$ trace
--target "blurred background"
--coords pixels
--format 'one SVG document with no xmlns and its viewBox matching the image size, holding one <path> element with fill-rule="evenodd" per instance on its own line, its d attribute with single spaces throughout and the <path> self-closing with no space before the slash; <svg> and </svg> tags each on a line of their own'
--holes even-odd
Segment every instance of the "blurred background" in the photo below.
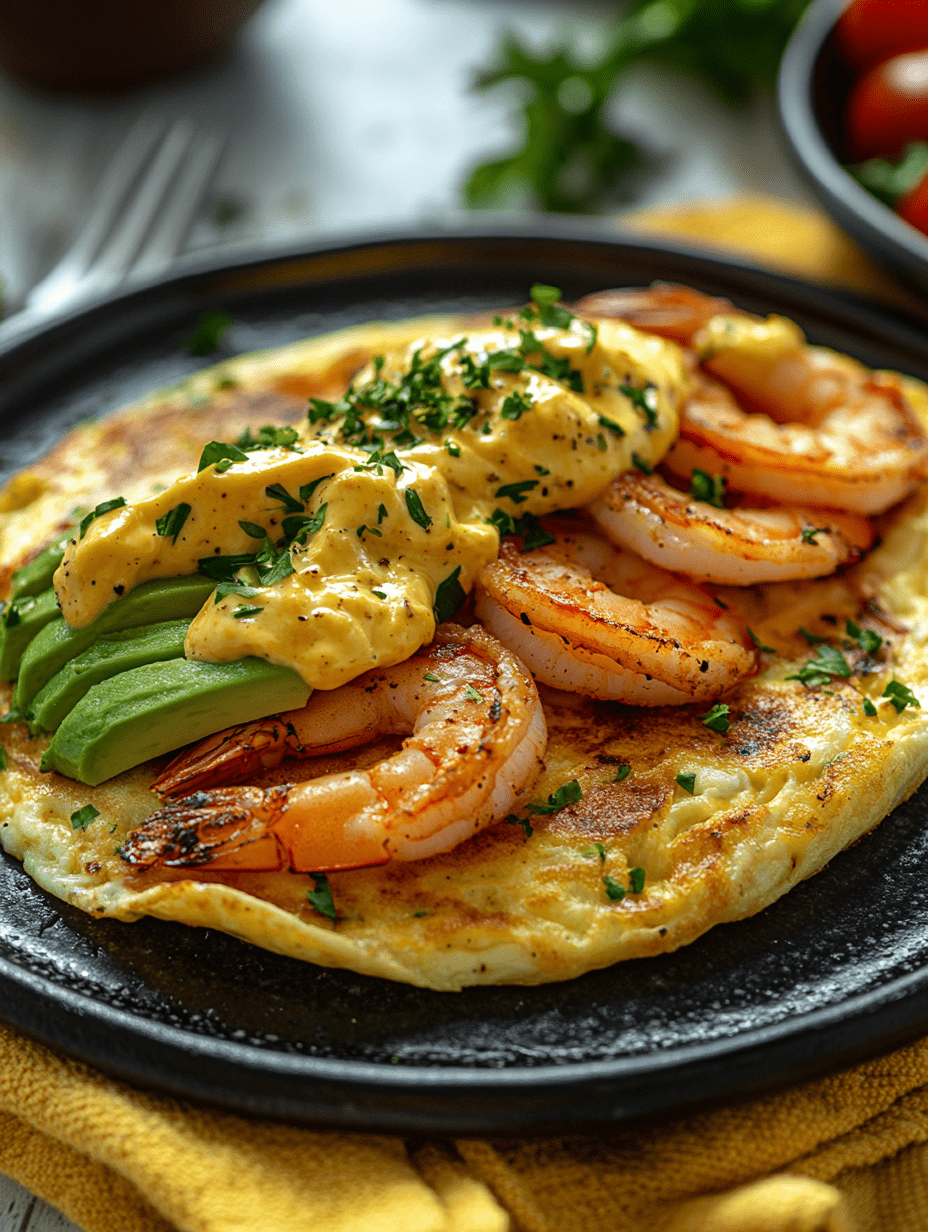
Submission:
<svg viewBox="0 0 928 1232">
<path fill-rule="evenodd" d="M 102 173 L 138 118 L 187 119 L 227 143 L 215 180 L 199 205 L 185 246 L 195 251 L 233 243 L 255 244 L 453 220 L 470 208 L 617 214 L 624 209 L 763 192 L 801 203 L 811 199 L 790 165 L 777 129 L 771 86 L 782 46 L 805 0 L 634 0 L 629 4 L 579 0 L 569 5 L 543 0 L 343 0 L 336 4 L 307 0 L 176 0 L 155 6 L 135 0 L 76 5 L 69 0 L 0 0 L 0 268 L 9 312 L 58 259 L 93 208 Z"/>
</svg>

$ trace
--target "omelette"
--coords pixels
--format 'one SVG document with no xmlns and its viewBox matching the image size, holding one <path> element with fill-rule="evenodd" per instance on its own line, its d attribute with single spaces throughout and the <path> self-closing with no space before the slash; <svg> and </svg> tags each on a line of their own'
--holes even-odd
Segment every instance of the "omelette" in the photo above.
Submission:
<svg viewBox="0 0 928 1232">
<path fill-rule="evenodd" d="M 617 510 L 659 568 L 674 569 L 668 513 L 654 514 L 659 474 L 685 470 L 697 498 L 715 510 L 712 535 L 724 536 L 722 491 L 747 487 L 732 458 L 712 469 L 710 431 L 691 408 L 731 333 L 750 324 L 718 307 L 724 338 L 706 336 L 697 353 L 649 320 L 635 330 L 604 300 L 568 314 L 540 290 L 532 315 L 473 320 L 445 317 L 354 327 L 276 350 L 229 360 L 102 421 L 78 426 L 42 460 L 13 477 L 0 496 L 0 562 L 6 587 L 52 543 L 66 543 L 54 586 L 68 627 L 86 627 L 139 586 L 188 574 L 212 552 L 230 559 L 254 544 L 254 524 L 208 504 L 216 470 L 240 512 L 259 507 L 268 488 L 308 493 L 298 513 L 282 503 L 275 516 L 297 518 L 289 549 L 297 567 L 279 578 L 240 576 L 217 587 L 186 628 L 183 663 L 223 664 L 254 656 L 313 685 L 311 705 L 375 671 L 398 670 L 437 638 L 507 636 L 507 601 L 540 698 L 548 735 L 506 815 L 437 854 L 358 867 L 237 867 L 214 860 L 133 861 L 173 750 L 94 782 L 80 780 L 16 700 L 21 681 L 5 684 L 0 842 L 44 889 L 94 915 L 132 921 L 147 915 L 220 930 L 284 955 L 440 990 L 564 980 L 624 959 L 671 952 L 718 924 L 756 914 L 875 826 L 928 776 L 928 487 L 922 481 L 928 390 L 894 374 L 861 374 L 851 361 L 815 350 L 894 405 L 906 426 L 909 463 L 885 510 L 865 509 L 866 463 L 851 467 L 858 484 L 846 500 L 830 489 L 801 526 L 796 551 L 814 558 L 806 576 L 739 584 L 702 578 L 699 594 L 740 635 L 728 638 L 737 676 L 716 678 L 714 653 L 672 704 L 646 692 L 633 704 L 571 685 L 569 639 L 555 616 L 548 631 L 511 601 L 514 586 L 535 585 L 546 560 L 567 577 L 566 554 L 601 534 Z M 434 357 L 455 365 L 455 387 L 417 418 L 419 439 L 377 442 L 361 464 L 343 430 L 349 395 L 399 381 Z M 401 735 L 387 733 L 365 743 L 251 768 L 247 788 L 292 793 L 324 775 L 372 773 L 402 748 Z M 209 442 L 258 441 L 263 431 L 268 448 L 240 456 L 203 453 Z M 674 652 L 660 652 L 636 674 L 654 688 Z M 568 649 L 535 666 L 531 656 L 548 635 Z M 769 522 L 775 497 L 758 481 L 754 501 Z M 286 634 L 308 612 L 318 613 L 312 637 Z M 435 599 L 449 577 L 458 589 L 447 611 Z M 361 522 L 354 504 L 364 503 L 384 515 Z M 837 567 L 814 563 L 836 541 Z M 793 345 L 787 322 L 773 348 Z M 390 536 L 404 513 L 402 550 Z M 772 362 L 761 346 L 754 367 Z M 799 476 L 806 493 L 818 475 Z"/>
</svg>

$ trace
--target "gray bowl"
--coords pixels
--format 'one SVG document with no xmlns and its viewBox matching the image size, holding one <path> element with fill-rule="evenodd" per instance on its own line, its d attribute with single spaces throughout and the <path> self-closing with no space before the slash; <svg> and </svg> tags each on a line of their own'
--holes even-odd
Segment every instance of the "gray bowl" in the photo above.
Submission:
<svg viewBox="0 0 928 1232">
<path fill-rule="evenodd" d="M 833 33 L 836 20 L 847 0 L 816 0 L 795 32 L 782 61 L 778 84 L 778 104 L 781 123 L 791 152 L 823 207 L 877 262 L 921 294 L 928 294 L 928 239 L 861 186 L 841 165 L 848 157 L 843 147 L 842 114 L 853 78 L 838 57 Z"/>
</svg>

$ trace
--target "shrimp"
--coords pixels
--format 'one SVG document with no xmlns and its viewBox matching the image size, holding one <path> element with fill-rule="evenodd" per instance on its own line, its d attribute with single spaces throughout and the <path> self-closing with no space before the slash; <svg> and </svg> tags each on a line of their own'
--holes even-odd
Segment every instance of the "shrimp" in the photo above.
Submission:
<svg viewBox="0 0 928 1232">
<path fill-rule="evenodd" d="M 719 606 L 705 590 L 613 546 L 607 540 L 581 529 L 558 530 L 555 544 L 521 555 L 512 537 L 502 542 L 499 559 L 483 569 L 478 579 L 476 612 L 488 629 L 522 658 L 538 680 L 558 688 L 644 707 L 711 701 L 757 671 L 760 658 L 739 618 Z M 545 528 L 554 532 L 553 520 Z"/>
<path fill-rule="evenodd" d="M 794 506 L 766 508 L 719 508 L 676 489 L 658 475 L 646 476 L 635 470 L 619 476 L 603 496 L 587 509 L 612 541 L 635 552 L 655 564 L 702 581 L 737 586 L 823 576 L 856 560 L 871 547 L 875 536 L 870 521 L 860 515 Z"/>
<path fill-rule="evenodd" d="M 398 665 L 369 671 L 337 690 L 315 693 L 305 708 L 227 731 L 177 758 L 158 781 L 165 795 L 202 787 L 167 804 L 130 833 L 122 847 L 122 859 L 134 868 L 203 866 L 222 871 L 269 870 L 324 871 L 419 859 L 446 852 L 507 813 L 540 772 L 547 736 L 544 713 L 532 678 L 516 656 L 478 626 L 468 629 L 445 623 L 432 644 Z M 382 734 L 412 732 L 397 753 L 367 770 L 353 770 L 266 788 L 213 786 L 279 763 L 286 756 L 316 756 L 369 742 Z"/>
<path fill-rule="evenodd" d="M 605 292 L 585 298 L 576 308 L 586 316 L 617 317 L 637 327 L 692 347 L 704 370 L 725 383 L 702 380 L 681 411 L 680 434 L 667 465 L 686 477 L 694 469 L 722 475 L 738 490 L 764 495 L 784 503 L 836 508 L 864 514 L 879 514 L 908 496 L 928 470 L 928 440 L 904 394 L 900 378 L 893 373 L 871 371 L 857 361 L 826 348 L 809 346 L 798 326 L 782 317 L 759 318 L 733 309 L 730 304 L 685 288 L 657 285 L 648 290 Z"/>
</svg>

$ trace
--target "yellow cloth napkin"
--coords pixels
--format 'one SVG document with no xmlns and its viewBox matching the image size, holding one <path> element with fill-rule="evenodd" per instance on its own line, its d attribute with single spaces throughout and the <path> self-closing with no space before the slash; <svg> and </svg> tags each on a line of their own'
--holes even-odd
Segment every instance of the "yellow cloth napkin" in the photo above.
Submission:
<svg viewBox="0 0 928 1232">
<path fill-rule="evenodd" d="M 552 1140 L 406 1143 L 390 1137 L 318 1132 L 218 1112 L 119 1084 L 0 1027 L 0 1169 L 55 1205 L 88 1232 L 510 1232 L 820 1232 L 923 1232 L 928 1226 L 928 1040 L 828 1078 L 748 1103 L 647 1127 Z M 763 198 L 627 216 L 627 227 L 723 246 L 792 272 L 906 300 L 831 224 L 818 214 Z"/>
</svg>

